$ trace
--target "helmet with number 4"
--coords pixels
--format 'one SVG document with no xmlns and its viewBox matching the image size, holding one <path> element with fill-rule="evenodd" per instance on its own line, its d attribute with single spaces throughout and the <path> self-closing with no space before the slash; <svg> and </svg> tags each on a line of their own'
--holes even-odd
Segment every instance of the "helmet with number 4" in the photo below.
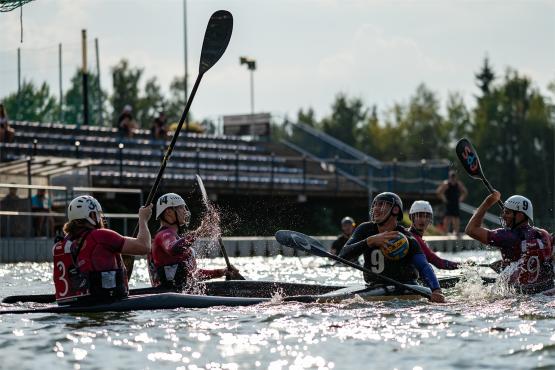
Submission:
<svg viewBox="0 0 555 370">
<path fill-rule="evenodd" d="M 175 193 L 168 193 L 161 196 L 158 200 L 156 207 L 156 219 L 159 219 L 165 209 L 170 208 L 181 206 L 185 206 L 188 213 L 188 208 L 183 198 L 179 195 Z"/>
<path fill-rule="evenodd" d="M 519 195 L 513 195 L 507 199 L 504 203 L 504 208 L 524 213 L 530 221 L 533 221 L 533 206 L 531 201 L 527 198 L 523 196 Z"/>
<path fill-rule="evenodd" d="M 68 219 L 70 222 L 74 220 L 84 219 L 88 221 L 94 225 L 99 225 L 101 221 L 102 217 L 102 209 L 100 204 L 94 197 L 87 195 L 77 197 L 71 201 L 68 207 Z M 96 216 L 94 221 L 90 216 L 90 212 L 94 212 Z"/>
</svg>

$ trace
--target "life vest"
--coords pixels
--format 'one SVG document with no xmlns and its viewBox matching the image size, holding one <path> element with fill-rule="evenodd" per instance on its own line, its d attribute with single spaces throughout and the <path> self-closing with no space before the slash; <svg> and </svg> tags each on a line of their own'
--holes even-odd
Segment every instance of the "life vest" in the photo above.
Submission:
<svg viewBox="0 0 555 370">
<path fill-rule="evenodd" d="M 94 251 L 97 246 L 93 238 L 88 238 L 91 231 L 83 233 L 76 241 L 66 237 L 54 245 L 53 249 L 55 296 L 58 304 L 91 304 L 116 300 L 127 297 L 128 293 L 127 278 L 126 272 L 120 255 L 115 256 L 117 268 L 112 270 L 94 271 L 91 258 Z"/>
<path fill-rule="evenodd" d="M 195 239 L 191 236 L 181 237 L 171 230 L 163 227 L 156 235 L 152 244 L 152 251 L 148 254 L 147 259 L 148 266 L 151 283 L 153 287 L 162 287 L 172 289 L 177 291 L 181 291 L 186 288 L 187 283 L 192 277 L 197 268 L 195 251 L 191 246 Z M 171 243 L 173 249 L 182 249 L 179 253 L 169 254 L 162 244 Z"/>
<path fill-rule="evenodd" d="M 520 257 L 516 262 L 516 266 L 513 267 L 508 281 L 524 293 L 536 293 L 553 287 L 553 282 L 554 274 L 552 264 L 552 256 L 553 248 L 551 235 L 546 231 L 542 229 L 532 227 L 525 230 L 521 236 L 520 247 Z"/>
</svg>

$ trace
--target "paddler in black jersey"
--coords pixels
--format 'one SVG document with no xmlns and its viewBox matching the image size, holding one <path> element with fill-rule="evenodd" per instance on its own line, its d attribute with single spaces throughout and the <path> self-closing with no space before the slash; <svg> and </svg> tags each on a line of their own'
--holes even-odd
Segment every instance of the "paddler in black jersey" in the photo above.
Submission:
<svg viewBox="0 0 555 370">
<path fill-rule="evenodd" d="M 340 257 L 347 259 L 359 258 L 360 254 L 364 256 L 364 267 L 378 274 L 386 276 L 405 284 L 415 284 L 419 277 L 432 289 L 431 302 L 444 303 L 445 299 L 433 270 L 416 241 L 407 230 L 397 223 L 403 219 L 403 203 L 398 195 L 390 192 L 384 192 L 376 196 L 372 203 L 370 214 L 371 222 L 365 222 L 359 225 L 340 253 Z M 392 248 L 390 240 L 399 238 L 399 233 L 403 234 L 408 240 L 408 245 L 404 244 L 398 249 Z M 378 278 L 365 273 L 364 278 L 368 284 L 379 284 L 384 283 Z"/>
</svg>

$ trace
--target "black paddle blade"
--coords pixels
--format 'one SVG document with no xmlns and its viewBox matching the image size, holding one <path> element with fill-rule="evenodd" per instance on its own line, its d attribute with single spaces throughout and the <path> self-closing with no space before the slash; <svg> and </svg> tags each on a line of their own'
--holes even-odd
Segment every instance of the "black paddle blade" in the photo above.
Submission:
<svg viewBox="0 0 555 370">
<path fill-rule="evenodd" d="M 287 230 L 280 230 L 276 232 L 275 237 L 276 241 L 282 245 L 307 253 L 311 254 L 325 257 L 329 257 L 330 253 L 326 251 L 323 245 L 318 241 L 304 234 L 298 232 Z"/>
<path fill-rule="evenodd" d="M 233 26 L 233 18 L 231 13 L 225 10 L 220 10 L 213 13 L 208 23 L 204 38 L 199 67 L 199 74 L 202 75 L 218 62 L 218 61 L 224 53 L 229 43 L 231 37 Z"/>
<path fill-rule="evenodd" d="M 484 177 L 481 167 L 480 162 L 478 155 L 476 151 L 468 139 L 462 138 L 457 142 L 456 149 L 456 154 L 465 170 L 471 177 L 478 179 L 483 179 Z"/>
</svg>

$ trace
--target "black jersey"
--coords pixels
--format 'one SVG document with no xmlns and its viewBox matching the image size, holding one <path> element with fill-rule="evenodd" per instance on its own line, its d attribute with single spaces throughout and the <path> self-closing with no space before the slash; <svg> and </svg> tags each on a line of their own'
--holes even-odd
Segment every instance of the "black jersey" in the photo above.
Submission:
<svg viewBox="0 0 555 370">
<path fill-rule="evenodd" d="M 409 242 L 409 249 L 407 254 L 399 260 L 392 260 L 385 257 L 380 249 L 376 247 L 369 247 L 366 242 L 367 238 L 379 233 L 377 224 L 370 222 L 365 222 L 358 226 L 351 237 L 347 242 L 340 253 L 340 257 L 347 259 L 355 259 L 362 255 L 364 256 L 364 267 L 375 273 L 383 275 L 403 283 L 413 283 L 419 276 L 418 271 L 413 262 L 413 257 L 417 254 L 423 254 L 418 242 L 414 239 L 406 229 L 399 225 L 394 229 L 404 234 L 407 238 Z M 365 273 L 364 278 L 367 283 L 377 283 L 381 280 Z"/>
</svg>

